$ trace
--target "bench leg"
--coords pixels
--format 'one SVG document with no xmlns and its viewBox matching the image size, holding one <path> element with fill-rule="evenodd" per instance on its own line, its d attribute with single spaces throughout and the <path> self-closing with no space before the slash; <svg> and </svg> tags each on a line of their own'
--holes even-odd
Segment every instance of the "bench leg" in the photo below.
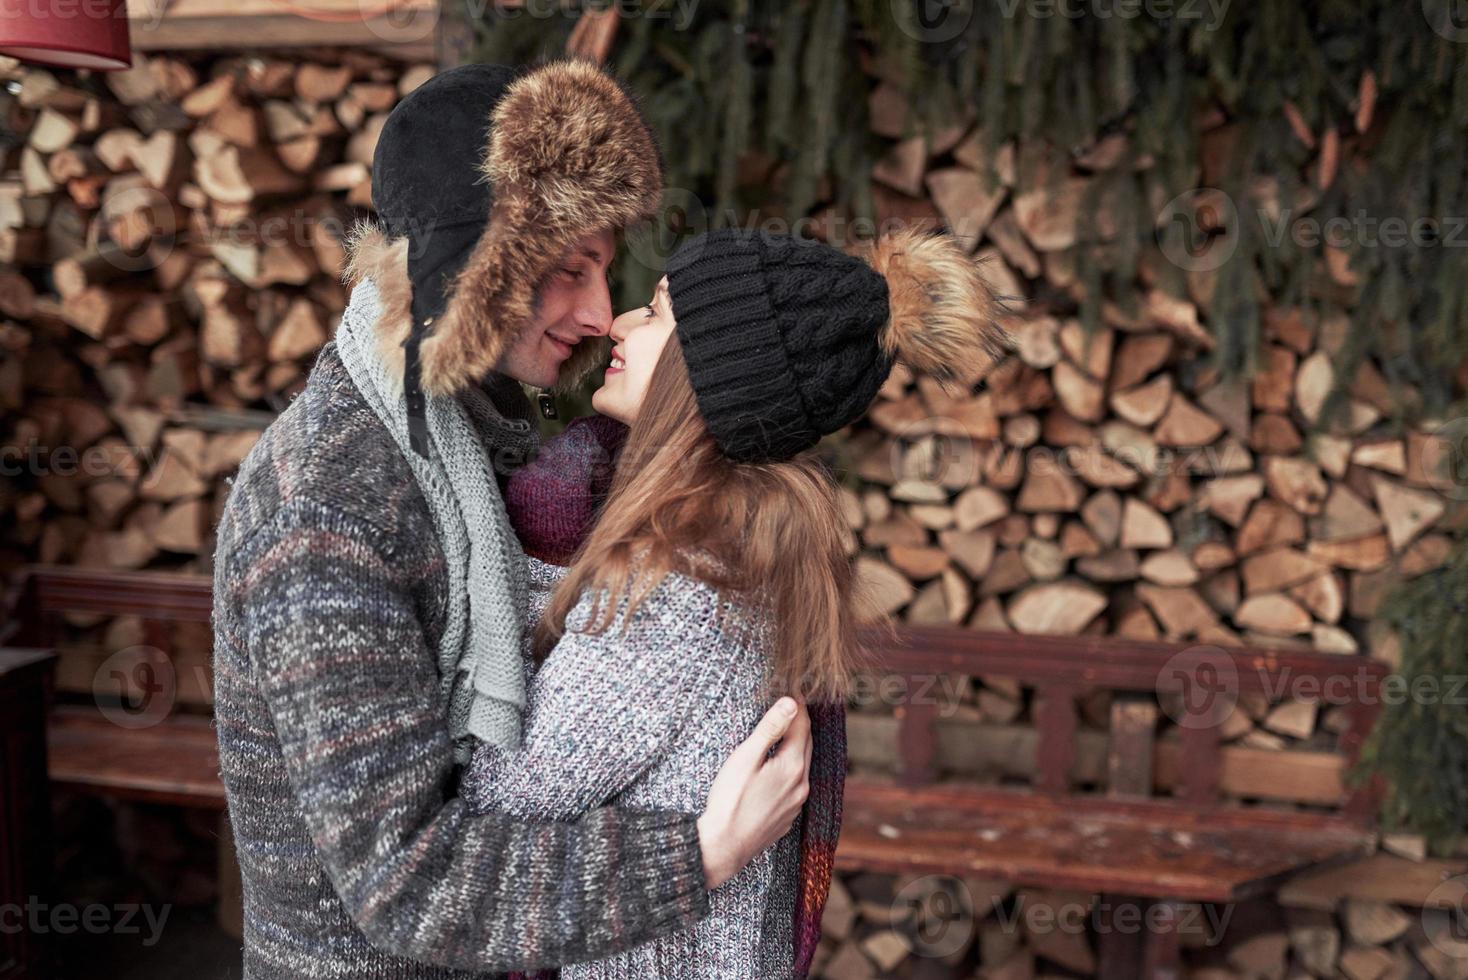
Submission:
<svg viewBox="0 0 1468 980">
<path fill-rule="evenodd" d="M 1181 963 L 1178 902 L 1167 900 L 1160 900 L 1153 903 L 1148 916 L 1148 928 L 1144 931 L 1142 969 L 1140 976 L 1147 980 L 1179 980 L 1181 973 Z"/>
<path fill-rule="evenodd" d="M 1101 896 L 1102 906 L 1098 922 L 1098 980 L 1178 980 L 1181 975 L 1177 904 L 1170 901 L 1155 901 L 1143 897 L 1108 894 Z"/>
<path fill-rule="evenodd" d="M 1097 923 L 1098 954 L 1097 973 L 1098 980 L 1132 980 L 1140 975 L 1139 970 L 1142 959 L 1142 933 L 1136 926 L 1147 904 L 1147 900 L 1130 896 L 1103 893 Z"/>
<path fill-rule="evenodd" d="M 242 888 L 241 873 L 237 860 L 232 829 L 227 812 L 219 816 L 218 869 L 218 894 L 217 921 L 222 930 L 237 940 L 242 938 Z"/>
</svg>

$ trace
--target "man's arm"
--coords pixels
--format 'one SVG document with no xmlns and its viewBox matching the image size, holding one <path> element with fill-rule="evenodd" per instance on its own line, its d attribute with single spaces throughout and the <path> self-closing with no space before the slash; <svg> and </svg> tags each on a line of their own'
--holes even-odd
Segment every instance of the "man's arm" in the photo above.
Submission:
<svg viewBox="0 0 1468 980">
<path fill-rule="evenodd" d="M 250 541 L 241 597 L 244 641 L 270 709 L 296 796 L 334 888 L 362 933 L 383 951 L 450 968 L 477 971 L 527 969 L 605 956 L 691 924 L 707 912 L 706 876 L 695 817 L 598 809 L 575 823 L 528 823 L 499 815 L 473 816 L 462 800 L 448 796 L 454 760 L 433 657 L 425 645 L 404 569 L 379 547 L 381 532 L 350 514 L 301 501 L 290 505 Z"/>
</svg>

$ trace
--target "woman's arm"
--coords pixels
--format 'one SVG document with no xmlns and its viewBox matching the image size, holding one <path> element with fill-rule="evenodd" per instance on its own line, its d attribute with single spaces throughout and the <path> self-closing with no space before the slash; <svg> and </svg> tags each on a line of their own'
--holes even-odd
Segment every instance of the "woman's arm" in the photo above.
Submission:
<svg viewBox="0 0 1468 980">
<path fill-rule="evenodd" d="M 510 752 L 479 745 L 460 791 L 476 811 L 496 810 L 520 817 L 563 820 L 575 818 L 612 797 L 646 771 L 664 752 L 697 708 L 722 688 L 734 666 L 719 621 L 719 600 L 714 590 L 683 575 L 669 575 L 629 619 L 620 613 L 603 634 L 589 635 L 569 628 L 541 667 L 532 686 L 521 748 Z M 568 617 L 568 623 L 583 623 L 592 601 L 584 597 Z"/>
</svg>

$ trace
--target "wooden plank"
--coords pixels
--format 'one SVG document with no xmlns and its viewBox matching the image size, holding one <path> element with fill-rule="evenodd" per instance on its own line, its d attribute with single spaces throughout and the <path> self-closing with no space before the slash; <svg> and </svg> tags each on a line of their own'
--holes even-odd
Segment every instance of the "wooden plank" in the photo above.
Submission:
<svg viewBox="0 0 1468 980">
<path fill-rule="evenodd" d="M 978 791 L 945 787 L 920 790 L 861 778 L 847 782 L 842 834 L 837 853 L 837 866 L 889 873 L 943 873 L 1000 878 L 1025 886 L 1089 890 L 1192 901 L 1231 901 L 1268 891 L 1296 872 L 1362 855 L 1375 845 L 1374 835 L 1342 819 L 1312 814 L 1274 814 L 1228 808 L 1200 808 L 1150 801 L 1096 801 L 1081 811 L 1073 800 L 1000 790 Z"/>
<path fill-rule="evenodd" d="M 1175 669 L 1175 656 L 1197 648 L 1197 644 L 1135 640 L 1110 636 L 1045 636 L 972 630 L 954 627 L 900 627 L 890 642 L 878 633 L 863 634 L 864 643 L 893 673 L 920 674 L 938 672 L 1011 677 L 1031 685 L 1047 680 L 1067 680 L 1081 688 L 1168 692 L 1182 690 L 1187 676 Z M 1239 692 L 1288 693 L 1306 688 L 1324 704 L 1351 703 L 1372 692 L 1389 670 L 1386 664 L 1364 657 L 1243 646 L 1220 648 L 1238 676 L 1227 681 Z"/>
<path fill-rule="evenodd" d="M 298 4 L 269 0 L 173 0 L 163 10 L 156 0 L 128 0 L 132 46 L 139 51 L 317 46 L 368 46 L 400 58 L 433 61 L 439 6 L 432 0 L 394 0 L 389 4 L 361 3 L 356 0 L 304 0 Z"/>
<path fill-rule="evenodd" d="M 1164 670 L 1180 652 L 1196 649 L 1196 645 L 1086 636 L 1049 637 L 932 626 L 899 628 L 890 643 L 880 631 L 865 632 L 862 639 L 888 672 L 926 677 L 938 672 L 1011 677 L 1028 684 L 1055 679 L 1086 688 L 1163 692 L 1180 689 L 1185 680 L 1174 670 Z M 37 565 L 27 571 L 34 597 L 46 608 L 208 621 L 212 585 L 207 577 L 161 573 L 107 572 Z M 1224 651 L 1237 671 L 1238 690 L 1277 693 L 1280 682 L 1318 684 L 1321 703 L 1352 703 L 1371 692 L 1390 668 L 1369 658 L 1237 646 Z"/>
<path fill-rule="evenodd" d="M 224 788 L 220 780 L 216 736 L 208 718 L 172 715 L 150 727 L 125 731 L 91 708 L 59 707 L 51 713 L 48 730 L 51 782 L 80 791 L 153 802 L 216 809 L 225 808 Z"/>
<path fill-rule="evenodd" d="M 1279 891 L 1278 900 L 1283 906 L 1333 910 L 1341 900 L 1350 898 L 1421 907 L 1444 881 L 1468 872 L 1468 859 L 1434 859 L 1415 861 L 1385 853 L 1378 853 L 1347 864 L 1301 876 L 1291 881 Z M 1453 901 L 1451 894 L 1443 900 Z"/>
<path fill-rule="evenodd" d="M 22 595 L 16 613 L 28 617 L 57 612 L 85 612 L 103 615 L 135 615 L 153 619 L 209 623 L 212 605 L 212 582 L 205 576 L 133 572 L 109 572 L 75 568 L 36 566 L 26 571 Z"/>
</svg>

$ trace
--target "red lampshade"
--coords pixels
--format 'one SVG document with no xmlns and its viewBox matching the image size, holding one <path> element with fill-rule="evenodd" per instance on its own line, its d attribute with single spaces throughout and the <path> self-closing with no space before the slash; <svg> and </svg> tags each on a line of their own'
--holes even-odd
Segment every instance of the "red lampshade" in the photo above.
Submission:
<svg viewBox="0 0 1468 980">
<path fill-rule="evenodd" d="M 132 66 L 126 0 L 0 0 L 0 53 L 26 61 L 62 67 L 101 70 L 121 70 Z"/>
</svg>

